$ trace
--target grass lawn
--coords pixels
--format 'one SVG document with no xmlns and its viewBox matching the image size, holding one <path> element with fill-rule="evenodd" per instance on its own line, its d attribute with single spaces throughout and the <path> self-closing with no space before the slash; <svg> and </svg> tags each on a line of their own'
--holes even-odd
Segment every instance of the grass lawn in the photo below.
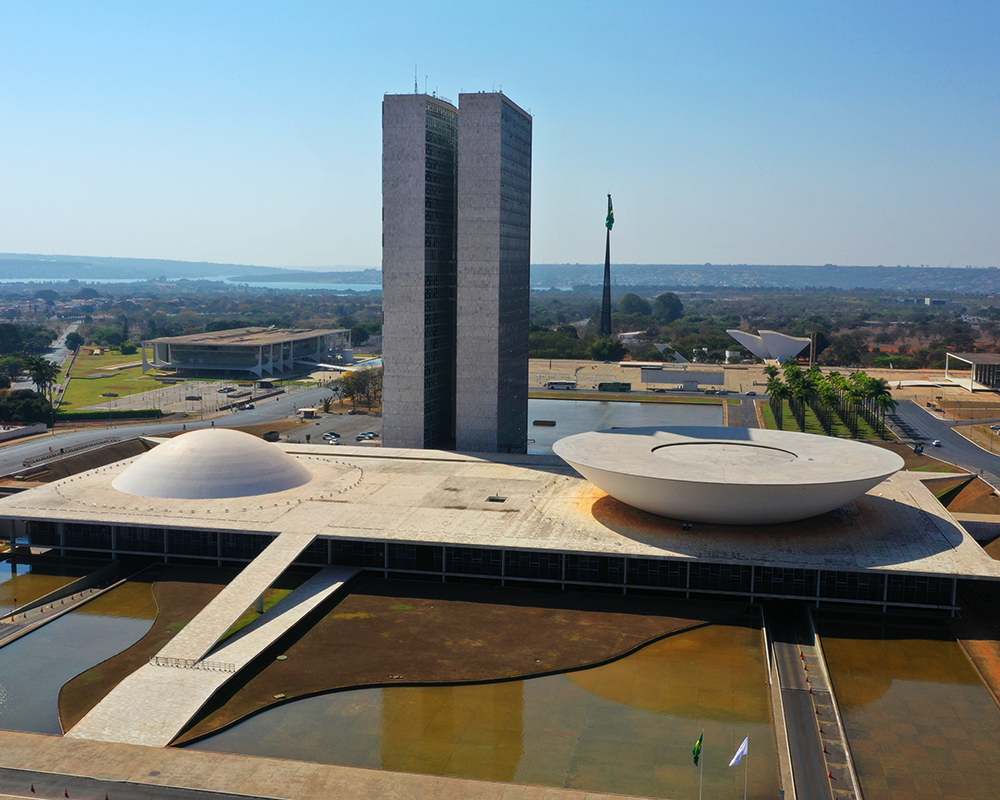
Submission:
<svg viewBox="0 0 1000 800">
<path fill-rule="evenodd" d="M 220 644 L 228 639 L 250 624 L 255 621 L 263 615 L 256 612 L 253 608 L 249 608 L 230 628 L 219 641 Z M 264 614 L 268 611 L 275 605 L 290 594 L 292 590 L 291 588 L 278 589 L 276 588 L 270 588 L 266 590 L 264 597 Z"/>
<path fill-rule="evenodd" d="M 804 432 L 819 435 L 827 435 L 814 411 L 807 407 L 805 415 L 806 428 Z M 788 431 L 799 432 L 799 428 L 787 401 L 783 401 L 782 430 Z M 776 430 L 778 426 L 770 407 L 770 402 L 761 403 L 762 414 L 766 429 Z M 881 439 L 877 432 L 864 420 L 859 418 L 859 439 Z M 851 438 L 850 431 L 835 414 L 832 424 L 832 435 L 843 438 Z"/>
<path fill-rule="evenodd" d="M 74 366 L 70 383 L 60 405 L 61 410 L 79 410 L 88 406 L 106 402 L 110 399 L 101 396 L 105 393 L 116 393 L 121 397 L 154 390 L 163 386 L 150 375 L 142 376 L 142 367 L 135 367 L 123 370 L 108 371 L 107 377 L 88 378 L 92 373 Z"/>
<path fill-rule="evenodd" d="M 920 471 L 967 474 L 965 470 L 938 460 L 927 454 L 917 455 L 909 445 L 895 442 L 877 443 L 876 446 L 890 450 L 904 459 L 904 469 L 908 471 Z"/>
<path fill-rule="evenodd" d="M 97 356 L 92 355 L 87 351 L 82 349 L 77 355 L 73 365 L 72 374 L 76 376 L 86 375 L 90 373 L 104 369 L 110 369 L 121 364 L 141 362 L 142 358 L 140 353 L 125 355 L 115 352 Z"/>
</svg>

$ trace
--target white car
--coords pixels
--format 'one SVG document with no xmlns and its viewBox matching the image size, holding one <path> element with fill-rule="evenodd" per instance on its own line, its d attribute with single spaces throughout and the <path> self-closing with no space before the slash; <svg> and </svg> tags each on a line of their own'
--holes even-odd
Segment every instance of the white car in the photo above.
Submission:
<svg viewBox="0 0 1000 800">
<path fill-rule="evenodd" d="M 942 445 L 941 441 L 936 439 L 931 442 L 932 446 L 937 447 L 941 447 Z"/>
</svg>

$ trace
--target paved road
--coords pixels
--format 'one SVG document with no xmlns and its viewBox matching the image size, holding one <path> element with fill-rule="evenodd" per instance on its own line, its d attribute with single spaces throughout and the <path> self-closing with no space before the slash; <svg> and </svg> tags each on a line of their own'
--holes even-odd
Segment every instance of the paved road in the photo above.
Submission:
<svg viewBox="0 0 1000 800">
<path fill-rule="evenodd" d="M 912 401 L 906 400 L 899 403 L 895 413 L 888 417 L 896 431 L 907 441 L 924 445 L 926 454 L 976 473 L 983 472 L 982 477 L 995 487 L 1000 488 L 1000 455 L 993 454 L 976 445 L 952 429 L 955 424 L 931 413 Z M 931 447 L 931 441 L 941 440 L 941 447 Z"/>
<path fill-rule="evenodd" d="M 819 800 L 833 797 L 823 754 L 824 748 L 816 721 L 816 713 L 801 664 L 800 648 L 813 643 L 803 605 L 792 602 L 766 603 L 766 615 L 776 661 L 795 786 L 796 797 L 806 800 Z"/>
</svg>

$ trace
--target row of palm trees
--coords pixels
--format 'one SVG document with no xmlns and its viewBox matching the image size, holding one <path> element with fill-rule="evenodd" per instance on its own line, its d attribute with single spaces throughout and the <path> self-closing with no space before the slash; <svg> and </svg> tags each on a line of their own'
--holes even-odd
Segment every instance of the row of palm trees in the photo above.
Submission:
<svg viewBox="0 0 1000 800">
<path fill-rule="evenodd" d="M 886 436 L 885 416 L 896 409 L 897 403 L 892 397 L 888 381 L 871 377 L 861 370 L 845 376 L 835 371 L 825 375 L 816 366 L 804 371 L 796 362 L 788 361 L 780 368 L 770 365 L 763 370 L 768 377 L 767 389 L 770 399 L 770 407 L 780 430 L 783 426 L 784 400 L 788 401 L 789 408 L 799 429 L 805 432 L 806 407 L 813 410 L 827 435 L 831 435 L 835 417 L 839 419 L 855 438 L 859 438 L 860 420 L 865 420 L 882 438 Z"/>
</svg>

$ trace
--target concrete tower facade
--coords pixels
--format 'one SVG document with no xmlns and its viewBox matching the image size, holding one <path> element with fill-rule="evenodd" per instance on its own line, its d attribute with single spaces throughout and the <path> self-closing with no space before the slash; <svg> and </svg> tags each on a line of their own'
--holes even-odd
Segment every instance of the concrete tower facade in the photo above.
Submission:
<svg viewBox="0 0 1000 800">
<path fill-rule="evenodd" d="M 439 98 L 422 95 L 386 95 L 383 102 L 383 173 L 384 443 L 391 447 L 456 449 L 485 452 L 526 452 L 527 439 L 527 381 L 530 227 L 531 117 L 500 93 L 461 94 L 458 109 Z"/>
<path fill-rule="evenodd" d="M 460 94 L 458 205 L 458 340 L 456 394 L 456 448 L 465 451 L 525 453 L 527 444 L 528 331 L 529 327 L 531 158 L 532 117 L 501 93 Z"/>
<path fill-rule="evenodd" d="M 383 386 L 384 420 L 383 435 L 386 446 L 413 448 L 452 448 L 455 440 L 456 287 L 458 109 L 442 99 L 422 94 L 386 95 L 383 101 L 383 250 L 384 373 Z"/>
</svg>

